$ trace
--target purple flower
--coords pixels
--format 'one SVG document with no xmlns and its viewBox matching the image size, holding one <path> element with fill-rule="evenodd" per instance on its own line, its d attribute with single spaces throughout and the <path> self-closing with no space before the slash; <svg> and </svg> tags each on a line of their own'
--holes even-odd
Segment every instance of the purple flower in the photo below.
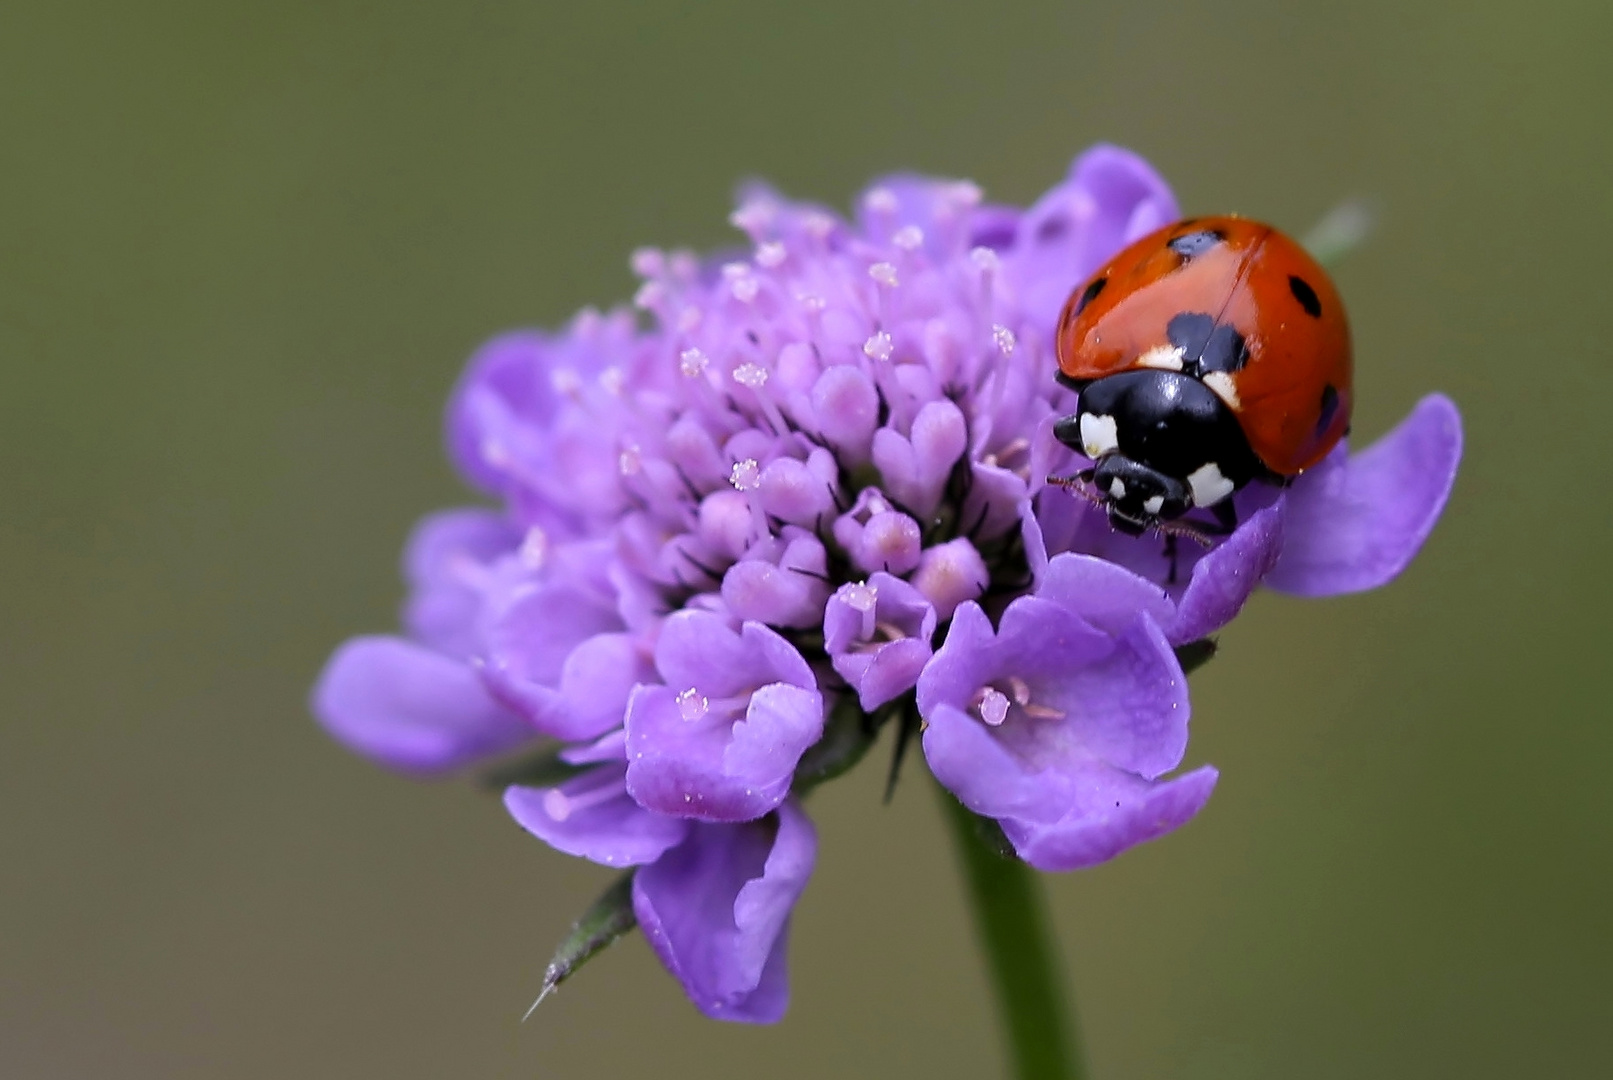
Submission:
<svg viewBox="0 0 1613 1080">
<path fill-rule="evenodd" d="M 824 619 L 825 647 L 836 672 L 857 691 L 861 707 L 869 712 L 913 688 L 932 655 L 931 641 L 937 622 L 936 608 L 915 586 L 884 572 L 876 572 L 865 582 L 847 583 L 831 598 Z"/>
<path fill-rule="evenodd" d="M 633 909 L 654 950 L 702 1012 L 717 1019 L 772 1023 L 782 1017 L 787 1003 L 786 954 L 790 911 L 811 876 L 817 841 L 810 821 L 794 802 L 786 802 L 765 818 L 737 824 L 705 824 L 643 810 L 626 792 L 622 742 L 619 736 L 570 755 L 574 762 L 598 762 L 597 767 L 554 788 L 511 787 L 504 796 L 507 809 L 519 824 L 556 849 L 611 867 L 634 866 Z"/>
<path fill-rule="evenodd" d="M 636 687 L 626 712 L 627 788 L 647 809 L 709 821 L 744 821 L 754 819 L 777 807 L 787 795 L 799 757 L 823 734 L 823 699 L 814 674 L 799 653 L 775 631 L 751 621 L 734 632 L 720 615 L 687 609 L 666 619 L 656 650 L 656 664 L 664 683 Z"/>
<path fill-rule="evenodd" d="M 1217 774 L 1207 767 L 1163 783 L 1158 778 L 1179 764 L 1187 743 L 1189 709 L 1186 680 L 1162 631 L 1147 611 L 1115 614 L 1133 598 L 1094 579 L 1091 596 L 1021 597 L 1007 607 L 996 630 L 978 604 L 966 603 L 956 613 L 950 634 L 918 681 L 918 706 L 926 722 L 922 745 L 933 773 L 972 811 L 998 820 L 1021 857 L 1043 870 L 1069 870 L 1092 865 L 1183 823 L 1207 801 Z M 1105 610 L 1099 621 L 1119 624 L 1104 630 L 1081 617 L 1089 602 Z"/>
<path fill-rule="evenodd" d="M 1373 588 L 1401 572 L 1428 536 L 1450 492 L 1461 451 L 1460 418 L 1448 400 L 1430 396 L 1389 436 L 1353 457 L 1343 447 L 1285 489 L 1253 483 L 1235 498 L 1242 525 L 1208 550 L 1115 533 L 1102 512 L 1045 479 L 1083 465 L 1051 432 L 1075 401 L 1055 380 L 1054 321 L 1069 291 L 1124 244 L 1178 216 L 1168 186 L 1135 154 L 1099 145 L 1027 211 L 985 203 L 974 184 L 899 174 L 870 186 L 849 219 L 755 185 L 731 216 L 749 248 L 722 261 L 648 249 L 633 253 L 637 311 L 582 312 L 562 330 L 500 336 L 473 356 L 447 407 L 447 451 L 463 476 L 499 508 L 449 511 L 422 521 L 407 549 L 406 638 L 357 638 L 336 650 L 314 692 L 315 715 L 344 744 L 391 767 L 427 774 L 474 764 L 547 736 L 575 775 L 549 787 L 511 787 L 509 814 L 550 847 L 612 867 L 636 867 L 631 903 L 653 949 L 704 1013 L 732 1020 L 773 1021 L 784 1011 L 787 922 L 812 866 L 816 841 L 795 795 L 854 760 L 884 720 L 923 721 L 923 753 L 933 773 L 973 811 L 996 819 L 1023 859 L 1048 870 L 1089 866 L 1184 823 L 1206 802 L 1217 776 L 1209 766 L 1175 776 L 1187 745 L 1188 692 L 1174 649 L 1224 627 L 1259 584 L 1310 597 Z"/>
</svg>

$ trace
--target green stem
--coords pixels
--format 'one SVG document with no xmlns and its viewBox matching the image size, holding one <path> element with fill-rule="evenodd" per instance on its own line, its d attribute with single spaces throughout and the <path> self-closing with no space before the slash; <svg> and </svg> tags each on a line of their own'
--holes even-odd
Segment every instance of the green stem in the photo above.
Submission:
<svg viewBox="0 0 1613 1080">
<path fill-rule="evenodd" d="M 976 816 L 936 784 L 968 887 L 977 929 L 995 987 L 1000 1019 L 1010 1047 L 1016 1080 L 1082 1080 L 1087 1075 L 1081 1061 L 1072 1010 L 1068 1006 L 1059 965 L 1057 951 L 1037 872 L 991 840 L 1004 841 L 994 822 Z"/>
</svg>

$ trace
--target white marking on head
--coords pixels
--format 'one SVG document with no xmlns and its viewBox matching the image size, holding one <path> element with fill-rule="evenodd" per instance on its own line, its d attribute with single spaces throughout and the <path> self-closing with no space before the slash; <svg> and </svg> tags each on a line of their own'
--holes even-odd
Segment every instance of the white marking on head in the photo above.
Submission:
<svg viewBox="0 0 1613 1080">
<path fill-rule="evenodd" d="M 1202 383 L 1213 391 L 1227 406 L 1236 411 L 1242 407 L 1232 376 L 1226 372 L 1214 371 L 1203 376 Z"/>
<path fill-rule="evenodd" d="M 1109 489 L 1109 493 L 1111 497 L 1117 500 L 1124 499 L 1126 494 L 1126 487 L 1122 479 L 1117 477 L 1112 479 Z"/>
<path fill-rule="evenodd" d="M 1164 498 L 1162 495 L 1154 495 L 1144 500 L 1143 504 L 1143 508 L 1145 512 L 1151 515 L 1158 515 L 1163 508 Z"/>
<path fill-rule="evenodd" d="M 1233 492 L 1234 484 L 1223 476 L 1216 463 L 1211 462 L 1194 471 L 1187 478 L 1195 506 L 1206 507 L 1216 504 Z"/>
<path fill-rule="evenodd" d="M 1092 414 L 1083 414 L 1080 418 L 1080 432 L 1084 452 L 1089 459 L 1095 460 L 1119 449 L 1118 444 L 1117 424 L 1114 416 L 1096 416 Z"/>
<path fill-rule="evenodd" d="M 1183 362 L 1184 350 L 1177 346 L 1161 345 L 1149 349 L 1138 357 L 1136 361 L 1137 366 L 1170 371 L 1182 371 L 1184 366 Z"/>
</svg>

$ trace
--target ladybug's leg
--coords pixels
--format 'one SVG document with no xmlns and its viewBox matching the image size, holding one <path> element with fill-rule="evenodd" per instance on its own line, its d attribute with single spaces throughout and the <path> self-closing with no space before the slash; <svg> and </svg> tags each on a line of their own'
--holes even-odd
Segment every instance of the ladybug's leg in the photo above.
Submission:
<svg viewBox="0 0 1613 1080">
<path fill-rule="evenodd" d="M 1169 564 L 1167 579 L 1167 585 L 1175 585 L 1178 578 L 1178 538 L 1176 533 L 1166 533 L 1164 545 L 1164 555 Z"/>
<path fill-rule="evenodd" d="M 1229 534 L 1236 529 L 1238 522 L 1237 510 L 1233 500 L 1230 496 L 1212 506 L 1211 510 L 1219 525 Z"/>
</svg>

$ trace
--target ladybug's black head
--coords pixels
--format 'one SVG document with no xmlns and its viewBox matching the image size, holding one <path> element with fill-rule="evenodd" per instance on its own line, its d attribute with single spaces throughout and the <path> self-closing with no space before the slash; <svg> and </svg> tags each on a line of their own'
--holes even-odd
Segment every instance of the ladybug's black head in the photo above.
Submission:
<svg viewBox="0 0 1613 1080">
<path fill-rule="evenodd" d="M 1266 471 L 1252 452 L 1235 415 L 1211 388 L 1187 373 L 1152 369 L 1134 369 L 1101 378 L 1081 389 L 1078 412 L 1057 422 L 1054 434 L 1063 442 L 1095 463 L 1088 477 L 1114 528 L 1133 536 L 1178 518 L 1196 507 L 1210 509 L 1224 525 L 1231 520 L 1229 496 Z"/>
<path fill-rule="evenodd" d="M 1145 465 L 1117 453 L 1102 458 L 1092 471 L 1091 484 L 1101 495 L 1110 523 L 1118 530 L 1132 536 L 1140 535 L 1158 521 L 1178 518 L 1192 506 L 1190 493 L 1183 483 Z"/>
</svg>

